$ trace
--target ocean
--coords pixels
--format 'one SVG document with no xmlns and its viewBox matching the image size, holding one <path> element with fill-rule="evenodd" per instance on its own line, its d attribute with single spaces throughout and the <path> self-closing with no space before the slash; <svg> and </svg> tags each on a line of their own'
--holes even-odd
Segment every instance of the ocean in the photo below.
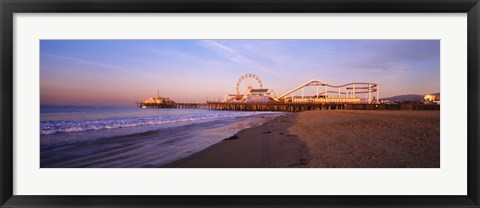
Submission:
<svg viewBox="0 0 480 208">
<path fill-rule="evenodd" d="M 276 112 L 217 111 L 201 109 L 144 109 L 132 106 L 82 106 L 40 105 L 40 168 L 155 168 L 196 153 L 233 135 L 240 130 L 260 125 L 283 113 Z"/>
</svg>

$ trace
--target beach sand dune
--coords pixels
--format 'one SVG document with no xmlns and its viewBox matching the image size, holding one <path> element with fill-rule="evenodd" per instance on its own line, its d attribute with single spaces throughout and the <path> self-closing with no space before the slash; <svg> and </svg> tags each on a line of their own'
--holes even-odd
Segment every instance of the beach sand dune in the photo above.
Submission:
<svg viewBox="0 0 480 208">
<path fill-rule="evenodd" d="M 289 133 L 297 135 L 299 139 L 307 144 L 311 157 L 306 167 L 360 168 L 364 167 L 373 168 L 435 168 L 440 166 L 440 111 L 307 111 L 299 114 L 298 119 L 289 129 Z"/>
</svg>

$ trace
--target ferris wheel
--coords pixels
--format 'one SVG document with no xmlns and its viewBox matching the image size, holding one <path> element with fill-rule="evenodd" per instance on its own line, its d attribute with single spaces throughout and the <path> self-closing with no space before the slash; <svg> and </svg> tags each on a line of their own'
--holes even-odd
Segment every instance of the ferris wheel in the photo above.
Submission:
<svg viewBox="0 0 480 208">
<path fill-rule="evenodd" d="M 241 98 L 240 99 L 252 89 L 261 89 L 263 88 L 263 84 L 261 80 L 257 75 L 253 74 L 244 74 L 246 75 L 242 75 L 237 82 L 236 87 L 237 99 Z"/>
</svg>

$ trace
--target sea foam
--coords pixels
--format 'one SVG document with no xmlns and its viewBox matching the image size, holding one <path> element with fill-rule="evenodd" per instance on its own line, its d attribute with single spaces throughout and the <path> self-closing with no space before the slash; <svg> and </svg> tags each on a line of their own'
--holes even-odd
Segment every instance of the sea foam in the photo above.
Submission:
<svg viewBox="0 0 480 208">
<path fill-rule="evenodd" d="M 42 121 L 40 123 L 40 134 L 42 135 L 60 133 L 77 132 L 107 129 L 115 129 L 141 126 L 154 125 L 158 125 L 185 122 L 190 122 L 221 119 L 228 118 L 232 118 L 264 114 L 271 114 L 274 112 L 225 112 L 217 113 L 213 111 L 209 111 L 201 114 L 169 115 L 134 117 L 119 117 L 102 119 L 88 120 L 64 120 Z"/>
</svg>

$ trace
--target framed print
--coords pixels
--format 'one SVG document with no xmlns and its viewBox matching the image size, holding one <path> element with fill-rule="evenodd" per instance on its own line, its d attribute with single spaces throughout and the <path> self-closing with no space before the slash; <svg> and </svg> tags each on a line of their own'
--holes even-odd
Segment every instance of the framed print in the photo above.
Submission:
<svg viewBox="0 0 480 208">
<path fill-rule="evenodd" d="M 2 66 L 1 186 L 1 207 L 105 206 L 198 207 L 285 207 L 428 206 L 479 207 L 478 152 L 478 45 L 478 1 L 327 1 L 159 1 L 125 1 L 2 1 L 2 49 L 1 62 Z"/>
</svg>

